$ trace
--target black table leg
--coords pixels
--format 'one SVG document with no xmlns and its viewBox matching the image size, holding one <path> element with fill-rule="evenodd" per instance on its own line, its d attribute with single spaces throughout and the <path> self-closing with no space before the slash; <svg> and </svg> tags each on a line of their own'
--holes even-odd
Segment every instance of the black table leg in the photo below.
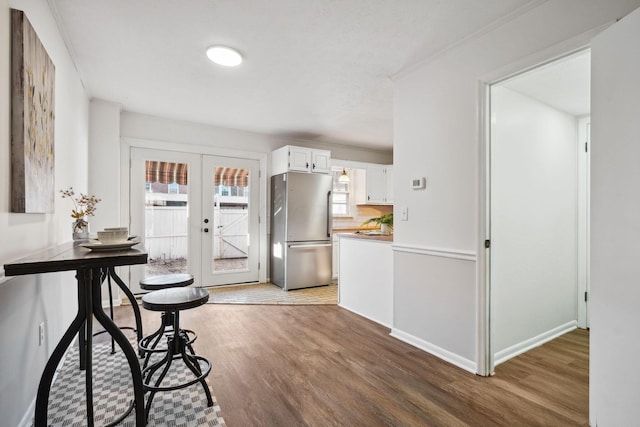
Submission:
<svg viewBox="0 0 640 427">
<path fill-rule="evenodd" d="M 93 311 L 92 302 L 95 291 L 95 284 L 98 284 L 99 291 L 101 283 L 100 276 L 95 276 L 95 270 L 93 276 L 91 270 L 84 270 L 85 281 L 80 285 L 86 288 L 86 339 L 86 360 L 85 383 L 87 414 L 87 427 L 93 427 L 94 423 L 93 398 L 93 376 L 92 353 L 93 331 Z"/>
<path fill-rule="evenodd" d="M 64 334 L 51 355 L 45 367 L 39 383 L 36 400 L 34 426 L 37 427 L 47 427 L 48 404 L 51 386 L 56 369 L 65 353 L 67 349 L 71 344 L 76 334 L 80 334 L 83 326 L 86 320 L 86 288 L 79 283 L 78 286 L 78 310 L 76 316 L 69 327 Z M 78 281 L 82 280 L 78 271 Z M 80 362 L 83 363 L 83 357 Z"/>
<path fill-rule="evenodd" d="M 142 378 L 139 362 L 135 352 L 130 343 L 118 327 L 103 310 L 101 300 L 101 285 L 100 280 L 93 280 L 93 313 L 98 321 L 116 341 L 122 350 L 127 359 L 131 373 L 133 382 L 135 408 L 136 414 L 136 426 L 145 426 L 144 398 L 144 394 Z M 94 274 L 99 275 L 99 269 L 95 269 Z"/>
<path fill-rule="evenodd" d="M 80 370 L 85 370 L 86 366 L 86 337 L 87 331 L 85 322 L 80 327 L 78 334 L 79 358 L 79 366 Z M 86 287 L 79 285 L 85 280 L 83 276 L 84 274 L 81 270 L 77 270 L 75 277 L 78 284 L 79 288 L 78 292 L 83 292 L 82 301 L 80 301 L 80 295 L 79 298 L 79 305 L 82 304 L 86 308 L 86 300 L 84 296 L 84 292 L 86 291 Z"/>
</svg>

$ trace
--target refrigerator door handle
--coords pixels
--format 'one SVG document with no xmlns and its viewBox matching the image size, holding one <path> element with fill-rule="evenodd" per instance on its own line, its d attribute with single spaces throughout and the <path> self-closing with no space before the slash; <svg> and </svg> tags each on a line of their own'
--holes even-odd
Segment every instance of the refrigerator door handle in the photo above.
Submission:
<svg viewBox="0 0 640 427">
<path fill-rule="evenodd" d="M 322 244 L 291 244 L 287 246 L 292 249 L 305 248 L 306 248 L 329 247 L 333 245 L 330 243 L 326 243 Z"/>
<path fill-rule="evenodd" d="M 330 190 L 327 194 L 327 237 L 331 238 L 331 233 L 332 229 L 331 224 L 332 226 L 332 209 L 331 196 L 332 192 Z"/>
</svg>

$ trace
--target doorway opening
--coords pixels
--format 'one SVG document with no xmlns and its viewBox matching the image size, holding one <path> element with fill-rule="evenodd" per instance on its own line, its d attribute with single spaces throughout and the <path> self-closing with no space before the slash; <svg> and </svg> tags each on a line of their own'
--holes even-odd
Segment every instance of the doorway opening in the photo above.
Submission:
<svg viewBox="0 0 640 427">
<path fill-rule="evenodd" d="M 490 86 L 490 142 L 488 146 L 487 194 L 488 220 L 486 236 L 490 236 L 490 255 L 487 260 L 490 317 L 489 372 L 493 372 L 495 366 L 578 327 L 587 327 L 588 311 L 586 297 L 588 290 L 588 218 L 589 158 L 588 147 L 590 103 L 590 50 L 583 50 Z"/>
</svg>

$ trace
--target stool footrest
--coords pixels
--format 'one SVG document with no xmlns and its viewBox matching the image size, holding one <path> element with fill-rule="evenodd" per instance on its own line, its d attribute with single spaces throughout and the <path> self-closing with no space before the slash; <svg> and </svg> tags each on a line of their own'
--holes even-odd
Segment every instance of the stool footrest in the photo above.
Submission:
<svg viewBox="0 0 640 427">
<path fill-rule="evenodd" d="M 212 367 L 211 363 L 205 358 L 201 356 L 195 355 L 190 355 L 191 358 L 193 358 L 195 363 L 201 362 L 205 364 L 205 368 L 200 375 L 187 382 L 169 386 L 154 386 L 149 384 L 153 376 L 153 375 L 146 379 L 144 386 L 145 391 L 172 391 L 187 387 L 188 387 L 204 380 L 210 372 Z M 143 371 L 143 378 L 145 377 L 146 373 L 154 367 L 152 364 Z"/>
<path fill-rule="evenodd" d="M 167 352 L 167 346 L 161 346 L 155 345 L 151 343 L 152 339 L 157 337 L 156 335 L 152 335 L 142 339 L 138 345 L 139 349 L 147 353 L 152 353 Z M 180 334 L 184 333 L 187 338 L 185 344 L 189 346 L 194 343 L 197 339 L 197 335 L 194 331 L 185 329 L 181 329 L 179 332 Z M 174 331 L 165 331 L 165 337 L 172 336 L 174 335 Z"/>
</svg>

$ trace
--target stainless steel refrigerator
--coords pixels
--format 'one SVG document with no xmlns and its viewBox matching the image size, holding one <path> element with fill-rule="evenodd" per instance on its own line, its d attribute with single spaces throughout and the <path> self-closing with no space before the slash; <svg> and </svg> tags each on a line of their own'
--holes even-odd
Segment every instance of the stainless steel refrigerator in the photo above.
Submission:
<svg viewBox="0 0 640 427">
<path fill-rule="evenodd" d="M 330 284 L 332 276 L 332 211 L 331 207 L 332 175 L 310 173 L 288 172 L 271 177 L 271 259 L 270 270 L 271 282 L 287 290 L 297 289 Z"/>
</svg>

